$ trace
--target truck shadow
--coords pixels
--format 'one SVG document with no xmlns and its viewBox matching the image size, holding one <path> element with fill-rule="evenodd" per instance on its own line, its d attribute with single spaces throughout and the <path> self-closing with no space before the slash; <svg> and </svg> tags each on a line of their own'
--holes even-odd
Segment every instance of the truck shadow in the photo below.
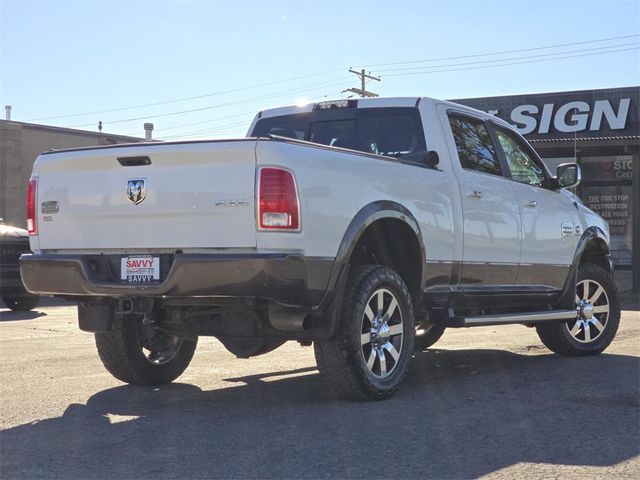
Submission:
<svg viewBox="0 0 640 480">
<path fill-rule="evenodd" d="M 97 393 L 84 404 L 71 404 L 61 417 L 44 420 L 1 431 L 2 459 L 0 470 L 1 478 L 201 478 L 475 478 L 521 462 L 609 467 L 639 455 L 639 358 L 610 354 L 587 358 L 563 358 L 550 355 L 523 355 L 496 350 L 430 351 L 417 353 L 411 373 L 398 395 L 385 402 L 347 402 L 336 399 L 313 368 L 225 379 L 231 386 L 206 392 L 193 385 L 177 384 L 159 387 L 122 386 Z"/>
<path fill-rule="evenodd" d="M 44 312 L 38 310 L 38 306 L 34 310 L 30 311 L 14 311 L 4 308 L 0 310 L 0 322 L 7 321 L 13 321 L 32 320 L 48 315 Z"/>
</svg>

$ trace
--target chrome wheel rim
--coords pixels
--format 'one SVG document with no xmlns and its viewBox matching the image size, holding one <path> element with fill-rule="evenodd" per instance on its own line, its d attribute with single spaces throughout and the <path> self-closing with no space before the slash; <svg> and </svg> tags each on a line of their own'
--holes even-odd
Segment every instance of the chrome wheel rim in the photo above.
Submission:
<svg viewBox="0 0 640 480">
<path fill-rule="evenodd" d="M 360 341 L 362 358 L 370 374 L 379 378 L 385 378 L 392 374 L 397 366 L 403 349 L 403 319 L 401 310 L 396 297 L 390 290 L 381 288 L 375 291 L 367 301 L 361 320 L 361 336 Z"/>
<path fill-rule="evenodd" d="M 576 319 L 565 325 L 573 339 L 581 343 L 590 343 L 598 339 L 603 333 L 605 329 L 609 318 L 610 310 L 610 305 L 608 296 L 604 287 L 596 281 L 589 279 L 581 280 L 577 285 L 575 302 L 576 304 L 577 314 Z"/>
<path fill-rule="evenodd" d="M 177 336 L 169 335 L 151 327 L 146 326 L 142 326 L 140 333 L 140 344 L 143 354 L 148 362 L 155 365 L 162 365 L 168 363 L 176 357 L 183 343 L 183 338 Z"/>
</svg>

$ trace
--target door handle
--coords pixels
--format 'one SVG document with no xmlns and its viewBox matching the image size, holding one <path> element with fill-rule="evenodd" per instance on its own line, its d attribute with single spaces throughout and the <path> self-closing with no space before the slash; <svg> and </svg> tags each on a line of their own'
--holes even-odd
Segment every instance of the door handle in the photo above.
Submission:
<svg viewBox="0 0 640 480">
<path fill-rule="evenodd" d="M 525 205 L 531 208 L 536 208 L 537 206 L 537 201 L 533 200 L 531 200 Z"/>
<path fill-rule="evenodd" d="M 469 196 L 477 198 L 482 198 L 483 196 L 483 192 L 478 190 L 474 190 Z"/>
</svg>

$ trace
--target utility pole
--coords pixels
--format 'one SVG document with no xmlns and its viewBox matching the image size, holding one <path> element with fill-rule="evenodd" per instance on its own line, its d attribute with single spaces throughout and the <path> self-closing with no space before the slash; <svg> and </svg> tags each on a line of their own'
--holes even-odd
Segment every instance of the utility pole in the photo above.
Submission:
<svg viewBox="0 0 640 480">
<path fill-rule="evenodd" d="M 379 95 L 375 93 L 366 90 L 365 87 L 366 79 L 372 79 L 370 80 L 380 81 L 380 78 L 366 74 L 365 69 L 361 69 L 359 72 L 354 70 L 350 68 L 349 72 L 354 74 L 358 76 L 361 82 L 361 89 L 354 88 L 350 88 L 342 92 L 351 92 L 356 94 L 362 97 L 378 97 Z"/>
</svg>

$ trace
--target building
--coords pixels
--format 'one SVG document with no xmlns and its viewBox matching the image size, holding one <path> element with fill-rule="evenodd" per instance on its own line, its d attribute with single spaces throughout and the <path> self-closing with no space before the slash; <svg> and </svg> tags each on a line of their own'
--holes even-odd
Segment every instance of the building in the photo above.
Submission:
<svg viewBox="0 0 640 480">
<path fill-rule="evenodd" d="M 586 205 L 607 220 L 610 225 L 612 257 L 616 270 L 616 279 L 621 291 L 640 295 L 640 139 L 640 87 L 560 92 L 452 100 L 456 102 L 491 113 L 516 126 L 538 152 L 551 172 L 555 172 L 556 165 L 567 162 L 577 162 L 582 167 L 582 181 L 575 191 Z"/>
<path fill-rule="evenodd" d="M 0 120 L 0 216 L 8 224 L 25 228 L 26 224 L 26 189 L 34 161 L 39 154 L 44 151 L 55 149 L 124 143 L 137 143 L 145 140 L 140 138 L 49 126 L 5 120 Z"/>
</svg>

